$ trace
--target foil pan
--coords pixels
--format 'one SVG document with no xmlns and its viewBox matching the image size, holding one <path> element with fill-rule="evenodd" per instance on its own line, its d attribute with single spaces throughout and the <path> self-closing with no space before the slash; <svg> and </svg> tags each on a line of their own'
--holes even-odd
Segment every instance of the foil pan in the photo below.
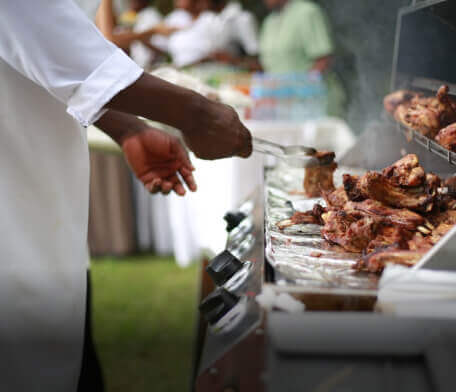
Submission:
<svg viewBox="0 0 456 392">
<path fill-rule="evenodd" d="M 276 283 L 280 285 L 297 285 L 312 289 L 346 290 L 359 292 L 364 291 L 371 295 L 376 292 L 378 285 L 378 275 L 356 272 L 353 267 L 360 255 L 344 252 L 341 248 L 337 248 L 321 238 L 319 225 L 295 225 L 284 230 L 279 230 L 276 224 L 281 221 L 290 217 L 293 213 L 289 200 L 296 210 L 303 211 L 311 210 L 316 202 L 326 206 L 322 198 L 309 199 L 303 195 L 303 188 L 304 170 L 293 168 L 283 164 L 279 164 L 274 168 L 265 171 L 265 224 L 266 256 L 276 273 Z M 364 175 L 364 170 L 341 167 L 336 170 L 334 177 L 335 187 L 342 185 L 342 175 L 346 173 L 354 175 Z"/>
</svg>

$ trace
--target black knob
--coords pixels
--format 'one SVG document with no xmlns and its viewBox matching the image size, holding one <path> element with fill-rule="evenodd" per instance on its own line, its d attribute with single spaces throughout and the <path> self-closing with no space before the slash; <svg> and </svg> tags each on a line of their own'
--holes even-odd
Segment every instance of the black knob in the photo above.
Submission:
<svg viewBox="0 0 456 392">
<path fill-rule="evenodd" d="M 235 228 L 246 218 L 246 214 L 245 214 L 241 212 L 228 212 L 224 217 L 224 219 L 227 223 L 226 231 L 230 232 Z"/>
<path fill-rule="evenodd" d="M 214 324 L 220 320 L 224 316 L 239 302 L 239 298 L 233 294 L 222 288 L 218 288 L 204 299 L 202 303 L 200 304 L 199 309 L 210 325 Z"/>
<path fill-rule="evenodd" d="M 213 259 L 207 267 L 206 270 L 213 280 L 217 286 L 222 286 L 237 272 L 242 268 L 243 264 L 236 257 L 232 255 L 229 251 L 226 250 L 220 254 Z"/>
</svg>

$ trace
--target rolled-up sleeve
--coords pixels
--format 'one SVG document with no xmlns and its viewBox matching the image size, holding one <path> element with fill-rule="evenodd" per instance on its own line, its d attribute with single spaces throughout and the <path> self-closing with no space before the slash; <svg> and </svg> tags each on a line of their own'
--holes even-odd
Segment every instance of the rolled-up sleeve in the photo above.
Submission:
<svg viewBox="0 0 456 392">
<path fill-rule="evenodd" d="M 82 125 L 86 126 L 96 121 L 103 112 L 104 106 L 118 93 L 136 81 L 144 71 L 118 48 L 106 40 L 92 23 L 72 0 L 16 0 L 2 2 L 0 6 L 0 57 L 13 68 L 42 87 L 59 100 L 66 104 L 68 113 L 77 119 Z"/>
</svg>

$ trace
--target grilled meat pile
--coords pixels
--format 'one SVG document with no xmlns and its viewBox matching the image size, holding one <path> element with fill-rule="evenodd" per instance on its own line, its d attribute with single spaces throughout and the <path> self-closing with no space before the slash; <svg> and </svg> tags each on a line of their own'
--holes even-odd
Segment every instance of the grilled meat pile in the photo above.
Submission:
<svg viewBox="0 0 456 392">
<path fill-rule="evenodd" d="M 444 147 L 456 153 L 456 101 L 449 96 L 449 87 L 443 84 L 438 91 L 436 97 L 425 97 L 419 93 L 406 90 L 400 90 L 390 94 L 384 98 L 384 106 L 387 112 L 391 114 L 397 121 L 417 131 L 423 135 L 435 140 Z"/>
<path fill-rule="evenodd" d="M 356 265 L 359 271 L 382 272 L 386 262 L 412 266 L 456 224 L 456 198 L 441 192 L 442 186 L 450 186 L 456 179 L 444 182 L 434 174 L 425 172 L 420 165 L 416 155 L 409 154 L 381 172 L 368 172 L 362 177 L 352 176 L 347 174 L 343 176 L 343 186 L 332 191 L 323 192 L 326 207 L 317 204 L 312 211 L 296 214 L 290 219 L 279 223 L 278 227 L 282 229 L 295 224 L 304 223 L 321 224 L 321 236 L 331 243 L 338 245 L 348 252 L 363 254 Z"/>
</svg>

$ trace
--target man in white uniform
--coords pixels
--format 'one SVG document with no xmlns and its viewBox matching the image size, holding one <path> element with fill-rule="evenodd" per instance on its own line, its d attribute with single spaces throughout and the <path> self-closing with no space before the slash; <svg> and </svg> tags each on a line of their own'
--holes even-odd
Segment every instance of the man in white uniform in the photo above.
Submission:
<svg viewBox="0 0 456 392">
<path fill-rule="evenodd" d="M 196 189 L 189 160 L 178 140 L 148 127 L 132 114 L 152 119 L 181 129 L 188 147 L 200 158 L 213 159 L 236 155 L 247 157 L 251 152 L 251 137 L 231 108 L 209 101 L 193 92 L 172 85 L 146 74 L 119 49 L 105 40 L 72 0 L 3 1 L 0 6 L 0 169 L 0 214 L 2 221 L 0 228 L 0 345 L 1 391 L 23 391 L 70 392 L 76 390 L 80 369 L 84 320 L 87 256 L 86 248 L 87 232 L 89 165 L 85 126 L 94 122 L 120 144 L 132 169 L 151 192 L 185 194 L 184 181 L 191 190 Z"/>
</svg>

